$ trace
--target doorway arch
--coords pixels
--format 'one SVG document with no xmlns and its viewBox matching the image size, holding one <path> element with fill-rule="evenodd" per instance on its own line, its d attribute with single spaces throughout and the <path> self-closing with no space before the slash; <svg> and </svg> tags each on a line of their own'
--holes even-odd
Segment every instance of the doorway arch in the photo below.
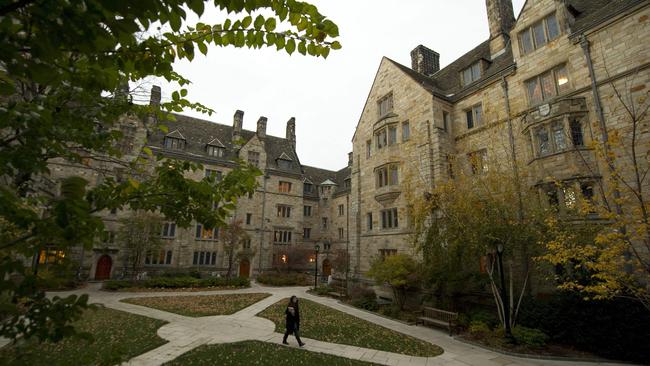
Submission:
<svg viewBox="0 0 650 366">
<path fill-rule="evenodd" d="M 110 276 L 112 265 L 112 258 L 108 255 L 104 254 L 98 259 L 95 274 L 95 280 L 105 280 L 110 278 Z"/>
<path fill-rule="evenodd" d="M 250 261 L 247 259 L 241 259 L 239 263 L 239 276 L 243 278 L 248 278 L 250 275 Z"/>
</svg>

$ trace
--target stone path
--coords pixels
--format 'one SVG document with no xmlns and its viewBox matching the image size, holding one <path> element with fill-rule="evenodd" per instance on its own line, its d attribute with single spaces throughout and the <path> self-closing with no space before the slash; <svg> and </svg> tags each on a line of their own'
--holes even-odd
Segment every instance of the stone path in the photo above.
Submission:
<svg viewBox="0 0 650 366">
<path fill-rule="evenodd" d="M 89 293 L 90 302 L 103 304 L 107 307 L 162 320 L 169 323 L 158 329 L 158 335 L 169 342 L 130 360 L 124 365 L 143 366 L 159 365 L 176 358 L 180 355 L 204 344 L 232 343 L 247 340 L 255 340 L 281 344 L 282 334 L 274 331 L 276 325 L 271 321 L 255 315 L 280 300 L 295 295 L 327 306 L 404 334 L 438 345 L 445 351 L 442 355 L 435 357 L 416 357 L 353 346 L 325 342 L 302 337 L 306 344 L 304 348 L 309 351 L 318 352 L 385 365 L 456 366 L 529 366 L 546 365 L 553 366 L 586 365 L 621 365 L 614 363 L 600 363 L 540 360 L 508 356 L 459 342 L 442 331 L 426 327 L 409 325 L 373 314 L 341 303 L 334 299 L 315 296 L 306 293 L 307 287 L 273 288 L 253 284 L 252 288 L 237 290 L 193 292 L 156 292 L 136 293 L 99 291 L 99 284 L 90 284 L 88 287 L 71 293 Z M 268 293 L 272 295 L 234 314 L 228 316 L 188 317 L 142 306 L 120 302 L 123 298 L 162 296 L 188 296 L 233 293 Z M 56 295 L 66 295 L 70 293 L 60 293 Z"/>
</svg>

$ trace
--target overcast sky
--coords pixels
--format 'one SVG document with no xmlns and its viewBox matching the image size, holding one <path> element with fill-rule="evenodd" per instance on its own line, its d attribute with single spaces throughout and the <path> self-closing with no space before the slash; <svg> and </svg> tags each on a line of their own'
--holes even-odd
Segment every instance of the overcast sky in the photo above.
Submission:
<svg viewBox="0 0 650 366">
<path fill-rule="evenodd" d="M 421 43 L 439 53 L 442 68 L 486 39 L 489 34 L 484 0 L 310 0 L 320 11 L 339 26 L 341 50 L 331 52 L 327 60 L 297 54 L 289 57 L 285 51 L 277 52 L 275 48 L 256 50 L 212 47 L 206 57 L 199 53 L 191 63 L 179 62 L 175 68 L 194 83 L 188 87 L 190 99 L 207 105 L 218 112 L 210 116 L 188 111 L 189 115 L 231 125 L 234 112 L 239 109 L 244 111 L 244 129 L 255 130 L 259 116 L 268 117 L 267 134 L 285 137 L 286 121 L 291 117 L 296 117 L 297 152 L 302 164 L 333 170 L 342 169 L 347 163 L 347 154 L 352 148 L 351 140 L 382 55 L 410 67 L 410 51 Z M 219 21 L 220 13 L 207 11 L 200 21 L 208 23 Z M 525 0 L 512 0 L 516 17 Z M 163 85 L 163 98 L 169 98 L 171 91 L 169 86 Z"/>
</svg>

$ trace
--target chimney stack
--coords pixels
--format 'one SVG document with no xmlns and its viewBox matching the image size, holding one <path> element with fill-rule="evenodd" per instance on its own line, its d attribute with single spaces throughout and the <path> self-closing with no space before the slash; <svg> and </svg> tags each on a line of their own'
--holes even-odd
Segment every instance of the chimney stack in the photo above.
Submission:
<svg viewBox="0 0 650 366">
<path fill-rule="evenodd" d="M 348 166 L 350 166 L 351 167 L 353 163 L 353 152 L 349 152 L 348 155 Z"/>
<path fill-rule="evenodd" d="M 295 117 L 291 117 L 287 122 L 286 127 L 286 139 L 289 141 L 295 151 L 296 145 L 295 124 Z"/>
<path fill-rule="evenodd" d="M 411 51 L 412 69 L 424 75 L 429 76 L 435 73 L 440 70 L 439 61 L 439 57 L 440 57 L 438 53 L 422 45 L 418 45 L 416 48 Z"/>
<path fill-rule="evenodd" d="M 161 87 L 156 85 L 155 85 L 151 87 L 150 100 L 150 105 L 153 106 L 159 106 L 161 102 Z"/>
<path fill-rule="evenodd" d="M 509 31 L 513 28 L 515 21 L 512 0 L 486 0 L 486 4 L 490 35 L 490 50 L 492 58 L 495 58 L 503 52 L 509 39 Z"/>
<path fill-rule="evenodd" d="M 241 135 L 243 123 L 243 120 L 244 112 L 240 110 L 237 110 L 234 115 L 233 118 L 233 122 L 232 141 L 234 142 L 242 137 Z"/>
<path fill-rule="evenodd" d="M 262 116 L 258 119 L 257 126 L 257 136 L 262 139 L 266 137 L 266 130 L 267 118 L 263 116 Z"/>
</svg>

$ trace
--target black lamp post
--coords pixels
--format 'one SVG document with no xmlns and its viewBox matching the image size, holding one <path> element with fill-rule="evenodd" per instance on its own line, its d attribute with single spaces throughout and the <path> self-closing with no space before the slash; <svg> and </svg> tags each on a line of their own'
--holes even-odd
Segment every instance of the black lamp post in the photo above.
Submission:
<svg viewBox="0 0 650 366">
<path fill-rule="evenodd" d="M 315 265 L 314 290 L 317 288 L 318 270 L 318 256 L 320 248 L 320 247 L 317 243 L 315 246 Z"/>
<path fill-rule="evenodd" d="M 510 314 L 509 303 L 506 289 L 504 272 L 502 256 L 503 252 L 503 247 L 500 242 L 497 246 L 497 254 L 499 267 L 501 287 L 501 293 L 503 304 L 504 317 L 505 329 L 505 336 L 508 340 L 512 339 L 512 334 L 510 324 Z"/>
</svg>

